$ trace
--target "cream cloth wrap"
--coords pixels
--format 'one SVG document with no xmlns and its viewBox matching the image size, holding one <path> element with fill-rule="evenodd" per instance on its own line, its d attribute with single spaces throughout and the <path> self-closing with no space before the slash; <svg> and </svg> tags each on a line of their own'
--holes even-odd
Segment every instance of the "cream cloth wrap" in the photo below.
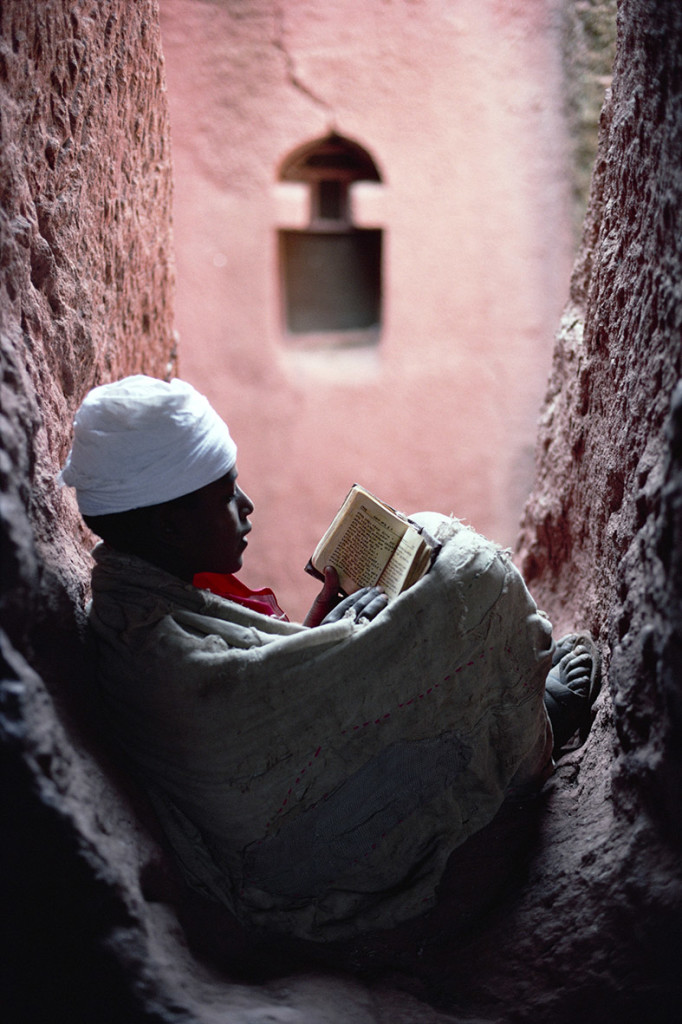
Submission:
<svg viewBox="0 0 682 1024">
<path fill-rule="evenodd" d="M 506 553 L 459 523 L 424 513 L 422 522 L 445 542 L 429 574 L 368 624 L 349 618 L 313 629 L 271 619 L 191 586 L 139 560 L 100 545 L 95 552 L 91 622 L 99 642 L 101 691 L 110 726 L 145 784 L 189 882 L 228 906 L 246 924 L 319 940 L 343 938 L 367 929 L 390 926 L 429 909 L 450 851 L 491 820 L 508 792 L 543 780 L 551 763 L 551 730 L 544 710 L 543 691 L 553 647 L 550 624 L 539 611 Z"/>
<path fill-rule="evenodd" d="M 207 399 L 186 382 L 174 378 L 170 383 L 143 375 L 135 375 L 97 387 L 88 393 L 75 416 L 73 444 L 59 478 L 61 483 L 75 487 L 81 514 L 94 516 L 125 511 L 166 502 L 192 492 L 219 479 L 236 465 L 236 446 L 225 423 L 212 408 Z"/>
</svg>

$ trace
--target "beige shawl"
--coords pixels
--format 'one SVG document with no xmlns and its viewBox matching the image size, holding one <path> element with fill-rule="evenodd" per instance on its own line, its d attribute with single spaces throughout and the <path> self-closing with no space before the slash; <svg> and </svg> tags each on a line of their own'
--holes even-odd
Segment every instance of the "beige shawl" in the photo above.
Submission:
<svg viewBox="0 0 682 1024">
<path fill-rule="evenodd" d="M 491 820 L 509 789 L 541 779 L 551 761 L 551 732 L 544 709 L 543 690 L 552 650 L 551 625 L 538 611 L 510 557 L 470 529 L 444 519 L 439 527 L 444 544 L 429 574 L 370 623 L 343 620 L 313 629 L 275 620 L 195 588 L 142 561 L 100 545 L 96 550 L 91 621 L 98 640 L 101 693 L 113 732 L 147 789 L 189 882 L 226 904 L 244 923 L 319 940 L 345 937 L 366 929 L 390 926 L 429 908 L 450 851 Z"/>
</svg>

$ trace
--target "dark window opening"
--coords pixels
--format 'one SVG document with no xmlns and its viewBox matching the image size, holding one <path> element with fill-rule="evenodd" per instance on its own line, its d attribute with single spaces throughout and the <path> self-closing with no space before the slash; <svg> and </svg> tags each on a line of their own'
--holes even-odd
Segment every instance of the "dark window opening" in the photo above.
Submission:
<svg viewBox="0 0 682 1024">
<path fill-rule="evenodd" d="M 280 258 L 283 271 L 286 328 L 291 333 L 356 331 L 379 327 L 381 307 L 381 261 L 382 231 L 356 229 L 348 232 L 311 233 L 304 231 L 286 230 L 280 231 Z"/>
<path fill-rule="evenodd" d="M 349 190 L 354 182 L 364 180 L 379 182 L 381 178 L 372 158 L 361 146 L 335 134 L 297 149 L 285 162 L 280 173 L 281 180 L 306 182 L 310 189 L 310 225 L 306 230 L 280 229 L 279 234 L 279 257 L 284 327 L 288 336 L 322 335 L 334 344 L 373 344 L 377 339 L 381 321 L 382 291 L 382 230 L 364 229 L 353 224 Z"/>
<path fill-rule="evenodd" d="M 347 215 L 346 206 L 346 185 L 337 179 L 327 180 L 323 179 L 318 182 L 315 192 L 313 215 L 313 219 L 317 219 L 341 221 L 346 219 Z"/>
<path fill-rule="evenodd" d="M 334 133 L 326 137 L 298 148 L 287 158 L 282 166 L 279 177 L 283 181 L 310 181 L 317 177 L 340 177 L 350 181 L 364 180 L 378 182 L 382 179 L 372 158 L 360 145 Z"/>
</svg>

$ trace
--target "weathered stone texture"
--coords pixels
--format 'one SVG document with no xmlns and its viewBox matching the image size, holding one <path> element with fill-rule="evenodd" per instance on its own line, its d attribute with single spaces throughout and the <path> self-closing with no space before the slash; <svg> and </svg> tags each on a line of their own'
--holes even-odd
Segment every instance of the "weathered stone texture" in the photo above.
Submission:
<svg viewBox="0 0 682 1024">
<path fill-rule="evenodd" d="M 593 803 L 605 797 L 602 813 L 613 816 L 603 845 L 583 822 L 562 848 L 564 858 L 582 847 L 592 870 L 597 863 L 600 882 L 580 906 L 580 914 L 597 922 L 598 943 L 622 966 L 631 959 L 628 977 L 620 982 L 630 999 L 629 1014 L 672 1020 L 680 997 L 675 959 L 681 932 L 679 857 L 682 765 L 680 756 L 682 615 L 679 556 L 681 511 L 679 379 L 682 374 L 682 256 L 679 219 L 682 206 L 682 7 L 662 1 L 626 0 L 619 6 L 619 42 L 611 95 L 602 114 L 601 141 L 582 248 L 572 282 L 571 296 L 557 344 L 549 389 L 540 425 L 536 487 L 527 506 L 518 557 L 535 594 L 557 624 L 589 626 L 602 639 L 609 687 L 600 704 L 595 737 L 579 768 L 584 798 Z M 572 916 L 563 924 L 578 927 Z"/>
<path fill-rule="evenodd" d="M 606 89 L 610 86 L 615 53 L 617 0 L 567 0 L 559 3 L 563 60 L 565 109 L 571 140 L 572 166 L 573 217 L 577 240 L 580 239 L 596 152 L 599 119 Z"/>
<path fill-rule="evenodd" d="M 679 243 L 679 221 L 682 198 L 682 13 L 677 4 L 634 2 L 623 4 L 620 16 L 621 35 L 613 92 L 602 114 L 602 140 L 582 250 L 577 262 L 569 302 L 556 348 L 552 374 L 540 428 L 536 489 L 527 507 L 520 547 L 521 564 L 536 595 L 558 624 L 578 621 L 598 633 L 611 651 L 630 635 L 635 609 L 664 586 L 666 568 L 656 547 L 669 445 L 666 435 L 673 391 L 682 373 L 682 254 Z"/>
<path fill-rule="evenodd" d="M 170 228 L 170 153 L 156 10 L 154 3 L 24 3 L 7 0 L 0 15 L 0 112 L 1 290 L 3 449 L 13 468 L 3 467 L 4 502 L 15 505 L 6 571 L 14 573 L 19 614 L 13 615 L 11 597 L 4 610 L 6 628 L 24 633 L 38 566 L 29 555 L 28 537 L 18 538 L 20 510 L 26 510 L 35 541 L 48 549 L 41 556 L 52 568 L 64 563 L 62 549 L 56 559 L 49 554 L 57 539 L 78 560 L 77 548 L 70 539 L 78 532 L 71 502 L 58 493 L 51 480 L 69 448 L 68 424 L 84 393 L 95 384 L 137 369 L 166 375 L 172 367 L 169 296 L 171 280 Z"/>
<path fill-rule="evenodd" d="M 52 1004 L 55 1016 L 77 1019 L 121 1020 L 105 997 L 91 1002 L 99 984 L 105 994 L 123 971 L 94 941 L 130 922 L 130 914 L 111 882 L 125 867 L 110 870 L 133 818 L 88 752 L 82 709 L 89 676 L 80 633 L 89 570 L 87 546 L 71 494 L 58 490 L 55 477 L 69 446 L 71 417 L 84 394 L 94 384 L 140 369 L 163 377 L 173 366 L 171 316 L 170 152 L 156 4 L 151 0 L 3 2 L 0 9 L 0 417 L 2 677 L 3 859 L 3 1018 L 40 1022 Z M 133 1000 L 119 984 L 118 1011 Z"/>
</svg>

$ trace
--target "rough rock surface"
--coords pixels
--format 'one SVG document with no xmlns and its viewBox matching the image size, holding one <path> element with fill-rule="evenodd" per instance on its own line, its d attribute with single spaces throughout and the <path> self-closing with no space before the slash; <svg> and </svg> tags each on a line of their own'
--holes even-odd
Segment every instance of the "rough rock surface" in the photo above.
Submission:
<svg viewBox="0 0 682 1024">
<path fill-rule="evenodd" d="M 581 857 L 580 888 L 589 877 L 589 893 L 572 895 L 583 919 L 591 918 L 592 939 L 571 914 L 570 942 L 597 979 L 602 955 L 609 950 L 600 980 L 602 991 L 619 988 L 621 1019 L 672 1019 L 680 1000 L 676 960 L 680 942 L 680 761 L 682 608 L 679 592 L 679 543 L 681 524 L 680 436 L 682 409 L 682 319 L 679 220 L 682 203 L 682 8 L 665 3 L 628 0 L 619 6 L 619 38 L 612 93 L 602 113 L 601 140 L 582 246 L 557 347 L 538 439 L 536 488 L 526 507 L 518 559 L 535 595 L 557 624 L 587 626 L 602 639 L 609 685 L 597 718 L 597 731 L 584 756 L 558 773 L 575 770 L 582 790 L 580 815 L 595 809 L 594 829 L 577 826 L 561 852 Z"/>
<path fill-rule="evenodd" d="M 615 52 L 617 0 L 571 0 L 559 4 L 564 78 L 564 104 L 571 140 L 572 162 L 573 215 L 576 243 L 580 240 L 589 193 L 598 137 L 598 127 L 605 89 L 610 86 Z"/>
<path fill-rule="evenodd" d="M 37 622 L 25 613 L 30 606 L 39 617 L 45 601 L 46 573 L 54 573 L 73 601 L 83 576 L 64 564 L 71 559 L 82 562 L 72 501 L 53 486 L 53 477 L 69 447 L 68 424 L 87 389 L 124 372 L 145 371 L 166 374 L 172 370 L 171 314 L 170 159 L 155 5 L 147 2 L 100 5 L 77 3 L 26 4 L 10 0 L 2 6 L 0 29 L 1 148 L 0 152 L 1 250 L 0 315 L 2 319 L 3 499 L 13 534 L 3 569 L 3 617 L 6 629 L 26 647 Z M 31 550 L 34 543 L 41 548 L 40 563 Z"/>
<path fill-rule="evenodd" d="M 93 735 L 85 726 L 88 668 L 80 630 L 89 570 L 88 544 L 71 496 L 57 488 L 55 478 L 69 445 L 68 424 L 87 389 L 112 377 L 140 369 L 162 376 L 173 368 L 171 289 L 170 156 L 156 5 L 149 0 L 100 4 L 77 2 L 27 3 L 9 0 L 0 7 L 0 428 L 2 627 L 2 743 L 3 1018 L 38 1022 L 59 1015 L 65 1019 L 122 1020 L 121 1006 L 135 1006 L 121 967 L 95 940 L 120 928 L 125 949 L 140 946 L 127 938 L 130 918 L 117 850 L 127 849 L 136 833 L 135 821 L 93 757 Z M 108 992 L 118 991 L 115 1014 Z"/>
<path fill-rule="evenodd" d="M 0 714 L 3 778 L 3 1017 L 32 1024 L 60 1017 L 75 1022 L 312 1022 L 436 1024 L 447 1021 L 662 1022 L 677 1020 L 680 1002 L 679 951 L 682 940 L 679 818 L 682 637 L 682 393 L 679 389 L 682 261 L 678 238 L 682 185 L 682 8 L 665 0 L 622 0 L 612 97 L 603 115 L 601 148 L 587 225 L 540 430 L 536 487 L 527 508 L 518 555 L 535 593 L 559 626 L 589 626 L 602 638 L 608 679 L 587 746 L 565 757 L 537 803 L 498 823 L 462 854 L 447 881 L 441 908 L 416 926 L 316 958 L 308 948 L 244 947 L 244 937 L 225 920 L 220 925 L 180 888 L 140 795 L 113 766 L 87 701 L 88 659 L 79 633 L 88 559 L 70 499 L 55 488 L 54 475 L 68 441 L 65 425 L 84 391 L 95 382 L 140 368 L 163 375 L 171 363 L 168 142 L 155 5 L 144 0 L 97 4 L 62 0 L 34 5 L 5 0 L 0 23 L 2 254 L 1 262 L 3 667 Z M 481 884 L 487 870 L 499 875 L 501 847 L 511 871 L 492 891 Z"/>
</svg>

